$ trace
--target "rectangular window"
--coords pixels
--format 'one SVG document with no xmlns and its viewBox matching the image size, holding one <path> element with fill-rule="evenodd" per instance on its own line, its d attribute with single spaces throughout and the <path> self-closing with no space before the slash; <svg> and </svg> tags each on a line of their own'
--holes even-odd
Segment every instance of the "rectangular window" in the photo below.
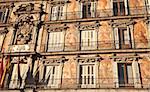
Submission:
<svg viewBox="0 0 150 92">
<path fill-rule="evenodd" d="M 125 15 L 125 7 L 124 0 L 114 0 L 113 3 L 113 8 L 114 16 Z"/>
<path fill-rule="evenodd" d="M 121 87 L 133 87 L 134 85 L 133 73 L 132 68 L 132 64 L 124 63 L 118 63 L 118 71 L 119 85 Z"/>
<path fill-rule="evenodd" d="M 86 30 L 88 31 L 84 30 L 86 31 L 81 31 L 81 50 L 87 50 L 96 49 L 97 45 L 97 32 L 94 30 Z"/>
<path fill-rule="evenodd" d="M 53 6 L 51 9 L 51 20 L 60 20 L 64 19 L 64 8 L 66 8 L 62 5 L 57 5 L 59 6 Z"/>
<path fill-rule="evenodd" d="M 85 0 L 81 1 L 80 7 L 81 9 L 81 18 L 86 18 L 95 17 L 96 11 L 96 1 L 94 0 Z"/>
<path fill-rule="evenodd" d="M 128 28 L 120 28 L 118 29 L 119 39 L 119 43 L 120 47 L 119 45 L 120 49 L 127 48 L 131 48 L 131 35 L 129 30 L 126 29 Z"/>
<path fill-rule="evenodd" d="M 55 65 L 51 66 L 52 65 L 46 65 L 45 68 L 46 68 L 45 75 L 45 82 L 47 83 L 47 87 L 55 88 L 59 88 L 58 87 L 61 81 L 61 76 L 60 75 L 61 71 L 60 70 L 60 66 L 59 65 Z"/>
<path fill-rule="evenodd" d="M 81 88 L 91 88 L 95 87 L 96 82 L 95 84 L 96 81 L 94 80 L 96 80 L 95 75 L 95 65 L 93 64 L 85 65 L 87 64 L 83 65 L 80 65 L 79 69 L 80 68 L 79 70 L 80 72 L 79 78 L 80 76 L 79 80 L 80 78 L 79 82 L 81 86 Z"/>
<path fill-rule="evenodd" d="M 47 35 L 49 35 L 48 38 L 48 51 L 59 51 L 63 50 L 64 44 L 64 33 L 62 32 L 51 32 Z"/>
</svg>

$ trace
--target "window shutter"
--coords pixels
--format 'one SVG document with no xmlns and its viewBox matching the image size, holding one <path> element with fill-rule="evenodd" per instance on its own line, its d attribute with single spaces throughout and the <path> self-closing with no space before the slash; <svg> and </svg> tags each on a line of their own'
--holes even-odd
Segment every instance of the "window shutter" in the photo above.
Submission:
<svg viewBox="0 0 150 92">
<path fill-rule="evenodd" d="M 95 17 L 96 9 L 96 2 L 91 2 L 91 17 Z"/>
<path fill-rule="evenodd" d="M 140 74 L 139 70 L 139 66 L 137 61 L 133 61 L 132 64 L 133 73 L 134 83 L 134 87 L 137 88 L 141 88 Z"/>
<path fill-rule="evenodd" d="M 119 37 L 118 32 L 118 28 L 114 28 L 114 32 L 115 40 L 115 45 L 116 49 L 119 49 Z"/>
<path fill-rule="evenodd" d="M 44 67 L 42 63 L 43 62 L 39 62 L 39 81 L 40 83 L 43 79 L 44 73 Z"/>
<path fill-rule="evenodd" d="M 82 12 L 83 14 L 83 3 L 80 3 L 79 11 L 80 9 L 79 14 L 80 18 L 84 17 L 83 16 Z"/>
<path fill-rule="evenodd" d="M 129 44 L 130 46 L 130 32 L 129 34 L 130 30 L 128 26 L 127 25 L 127 30 L 125 34 L 124 33 L 125 37 L 125 44 Z"/>
<path fill-rule="evenodd" d="M 59 16 L 61 20 L 65 19 L 66 6 L 67 5 L 62 5 L 61 7 L 60 5 Z"/>
<path fill-rule="evenodd" d="M 0 51 L 1 51 L 4 38 L 4 35 L 0 34 Z"/>
<path fill-rule="evenodd" d="M 110 0 L 110 5 L 111 13 L 110 11 L 112 17 L 113 15 L 113 0 Z"/>
<path fill-rule="evenodd" d="M 86 31 L 81 31 L 81 50 L 84 50 L 86 46 L 86 42 L 87 44 L 86 39 Z M 87 39 L 88 39 L 88 38 L 87 37 Z"/>
<path fill-rule="evenodd" d="M 129 27 L 128 28 L 131 34 L 131 38 L 132 48 L 136 47 L 135 46 L 134 39 L 134 35 L 133 37 L 134 34 L 133 33 L 134 29 L 133 31 L 133 25 L 129 25 Z"/>
<path fill-rule="evenodd" d="M 6 22 L 8 17 L 9 11 L 9 9 L 6 9 L 5 12 L 4 18 L 3 22 Z"/>
<path fill-rule="evenodd" d="M 119 86 L 118 73 L 118 69 L 117 62 L 113 62 L 113 66 L 114 78 L 114 83 L 116 88 L 120 87 Z"/>
<path fill-rule="evenodd" d="M 128 6 L 127 8 L 128 5 L 127 0 L 124 0 L 125 11 L 125 15 L 128 15 Z"/>
<path fill-rule="evenodd" d="M 59 6 L 56 6 L 52 7 L 51 21 L 52 20 L 57 20 L 58 14 L 58 12 Z"/>
<path fill-rule="evenodd" d="M 25 84 L 25 80 L 27 76 L 27 73 L 29 68 L 27 64 L 20 64 L 20 75 L 22 79 L 22 83 L 20 87 L 20 88 L 24 88 Z"/>
<path fill-rule="evenodd" d="M 146 0 L 146 6 L 148 11 L 147 11 L 150 15 L 150 0 Z"/>
<path fill-rule="evenodd" d="M 91 44 L 92 42 L 91 49 L 96 49 L 97 47 L 97 31 L 93 30 L 94 31 L 90 31 L 92 32 L 91 37 L 92 41 Z"/>
<path fill-rule="evenodd" d="M 10 82 L 9 87 L 10 88 L 19 88 L 18 81 L 18 76 L 19 78 L 18 73 L 18 66 L 19 65 L 15 64 L 14 63 L 13 70 Z"/>
</svg>

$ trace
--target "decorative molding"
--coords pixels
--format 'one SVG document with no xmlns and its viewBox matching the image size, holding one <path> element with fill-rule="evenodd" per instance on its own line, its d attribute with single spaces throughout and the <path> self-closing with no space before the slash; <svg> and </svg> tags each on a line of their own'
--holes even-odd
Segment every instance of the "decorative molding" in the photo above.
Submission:
<svg viewBox="0 0 150 92">
<path fill-rule="evenodd" d="M 100 25 L 99 23 L 91 24 L 79 24 L 79 23 L 75 26 L 80 30 L 89 30 L 98 29 Z"/>
<path fill-rule="evenodd" d="M 23 63 L 27 64 L 27 60 L 28 60 L 26 56 L 20 56 L 18 57 L 13 57 L 11 63 L 15 63 L 13 64 L 18 63 Z M 30 58 L 30 57 L 29 56 L 29 58 Z"/>
<path fill-rule="evenodd" d="M 4 30 L 0 30 L 0 35 L 7 34 L 8 33 L 8 29 L 6 28 L 2 29 Z"/>
<path fill-rule="evenodd" d="M 78 57 L 76 58 L 77 62 L 82 63 L 92 63 L 97 62 L 103 59 L 101 58 L 103 57 Z"/>
<path fill-rule="evenodd" d="M 51 0 L 49 3 L 54 6 L 59 5 L 63 5 L 67 3 L 71 3 L 70 2 L 69 0 L 52 0 L 54 1 Z"/>
<path fill-rule="evenodd" d="M 32 15 L 27 15 L 29 16 L 22 15 L 24 16 L 20 16 L 18 21 L 16 22 L 14 26 L 15 30 L 13 31 L 16 31 L 16 42 L 14 44 L 22 45 L 25 44 L 31 43 L 33 37 L 32 37 L 35 24 L 34 25 L 34 20 Z"/>
<path fill-rule="evenodd" d="M 46 59 L 42 59 L 43 64 L 46 65 L 57 64 L 62 63 L 68 59 L 65 59 L 65 57 L 60 57 L 62 58 L 52 58 Z"/>
<path fill-rule="evenodd" d="M 114 56 L 109 59 L 112 59 L 116 62 L 123 62 L 132 61 L 136 61 L 142 57 L 139 56 Z"/>
<path fill-rule="evenodd" d="M 67 29 L 68 27 L 69 29 L 69 27 L 65 25 L 63 26 L 57 26 L 59 27 L 47 25 L 46 27 L 48 32 L 54 32 L 63 31 Z"/>
</svg>

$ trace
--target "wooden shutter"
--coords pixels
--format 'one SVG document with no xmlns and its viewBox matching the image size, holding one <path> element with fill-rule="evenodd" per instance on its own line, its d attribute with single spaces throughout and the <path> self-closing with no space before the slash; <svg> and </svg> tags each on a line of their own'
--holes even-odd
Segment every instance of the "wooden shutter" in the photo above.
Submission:
<svg viewBox="0 0 150 92">
<path fill-rule="evenodd" d="M 135 46 L 134 40 L 134 36 L 133 32 L 134 30 L 133 29 L 133 25 L 129 25 L 129 27 L 128 28 L 131 34 L 131 44 L 133 49 Z"/>
<path fill-rule="evenodd" d="M 43 79 L 44 73 L 44 67 L 42 62 L 39 62 L 39 81 L 40 83 Z"/>
<path fill-rule="evenodd" d="M 128 5 L 127 0 L 124 0 L 125 11 L 125 15 L 128 15 Z"/>
<path fill-rule="evenodd" d="M 132 64 L 133 73 L 134 83 L 134 87 L 137 88 L 141 88 L 141 84 L 140 75 L 139 66 L 137 61 L 133 61 Z"/>
<path fill-rule="evenodd" d="M 96 2 L 91 2 L 91 17 L 95 17 L 96 11 Z"/>
<path fill-rule="evenodd" d="M 51 20 L 57 20 L 58 16 L 58 14 L 59 6 L 53 6 L 52 9 Z"/>
<path fill-rule="evenodd" d="M 46 66 L 46 67 L 45 80 L 44 80 L 47 84 L 48 82 L 47 86 L 51 86 L 51 82 L 50 78 L 52 75 L 53 66 Z M 48 79 L 49 79 L 49 80 L 48 81 Z"/>
<path fill-rule="evenodd" d="M 18 73 L 18 65 L 16 64 L 14 64 L 11 78 L 9 86 L 9 88 L 19 88 L 18 81 L 18 76 L 19 78 Z"/>
<path fill-rule="evenodd" d="M 66 4 L 61 6 L 60 7 L 60 11 L 58 12 L 60 12 L 59 16 L 61 20 L 65 19 L 66 8 Z"/>
<path fill-rule="evenodd" d="M 20 88 L 24 88 L 25 84 L 25 80 L 27 76 L 27 71 L 28 73 L 29 68 L 27 64 L 20 64 L 20 75 L 22 79 L 22 83 L 20 87 Z"/>
<path fill-rule="evenodd" d="M 113 67 L 114 79 L 114 84 L 117 89 L 119 86 L 118 73 L 118 67 L 117 62 L 113 62 Z"/>
<path fill-rule="evenodd" d="M 83 18 L 83 3 L 80 3 L 79 11 L 80 9 L 79 14 L 80 18 Z"/>
<path fill-rule="evenodd" d="M 118 28 L 114 28 L 114 33 L 115 41 L 115 45 L 116 49 L 119 49 L 119 37 L 118 32 Z"/>
<path fill-rule="evenodd" d="M 1 52 L 3 42 L 4 40 L 4 35 L 0 34 L 0 50 Z"/>
</svg>

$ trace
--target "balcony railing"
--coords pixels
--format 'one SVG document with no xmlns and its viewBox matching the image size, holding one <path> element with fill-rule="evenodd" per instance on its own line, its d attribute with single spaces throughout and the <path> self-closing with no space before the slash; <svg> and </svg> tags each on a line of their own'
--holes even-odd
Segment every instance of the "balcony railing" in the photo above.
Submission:
<svg viewBox="0 0 150 92">
<path fill-rule="evenodd" d="M 93 50 L 113 50 L 117 49 L 115 50 L 128 49 L 146 49 L 150 48 L 148 45 L 148 42 L 134 41 L 136 42 L 127 41 L 125 41 L 130 43 L 126 44 L 128 43 L 122 43 L 119 41 L 109 40 L 105 40 L 107 41 L 98 41 L 84 42 L 80 43 L 82 42 L 68 43 L 50 43 L 46 45 L 42 45 L 41 47 L 44 47 L 44 52 L 48 52 L 63 51 L 78 51 Z"/>
<path fill-rule="evenodd" d="M 137 7 L 133 8 L 131 7 L 127 10 L 128 12 L 122 15 L 114 15 L 113 9 L 102 9 L 91 11 L 90 14 L 83 14 L 83 13 L 82 11 L 68 12 L 59 12 L 59 11 L 56 13 L 49 13 L 49 16 L 51 17 L 49 17 L 51 21 L 64 20 L 73 20 L 80 19 L 95 18 L 102 18 L 106 17 L 121 16 L 129 16 L 144 15 L 149 14 L 149 8 L 145 6 L 139 6 L 141 7 Z"/>
<path fill-rule="evenodd" d="M 129 80 L 128 83 L 123 83 L 115 82 L 116 79 L 114 78 L 107 78 L 91 79 L 94 81 L 96 82 L 91 83 L 93 82 L 90 82 L 82 83 L 81 80 L 83 79 L 75 78 L 65 78 L 61 79 L 56 79 L 52 80 L 55 81 L 55 84 L 47 84 L 49 83 L 53 83 L 51 82 L 47 82 L 47 80 L 43 80 L 40 82 L 36 82 L 39 80 L 37 80 L 33 82 L 33 79 L 29 84 L 27 80 L 24 87 L 19 87 L 20 83 L 23 83 L 19 80 L 17 81 L 18 85 L 17 86 L 15 82 L 16 87 L 14 87 L 14 84 L 12 88 L 11 87 L 10 85 L 4 88 L 8 89 L 19 89 L 24 88 L 24 89 L 28 88 L 28 89 L 32 88 L 41 89 L 81 89 L 85 88 L 83 89 L 90 88 L 100 88 L 98 89 L 105 88 L 114 88 L 112 89 L 117 88 L 150 88 L 150 78 L 141 79 L 141 82 L 139 83 L 134 82 L 134 80 L 137 80 L 133 78 L 130 79 L 131 82 L 129 84 Z M 91 80 L 90 78 L 85 80 Z M 32 82 L 34 83 L 31 83 Z"/>
</svg>

